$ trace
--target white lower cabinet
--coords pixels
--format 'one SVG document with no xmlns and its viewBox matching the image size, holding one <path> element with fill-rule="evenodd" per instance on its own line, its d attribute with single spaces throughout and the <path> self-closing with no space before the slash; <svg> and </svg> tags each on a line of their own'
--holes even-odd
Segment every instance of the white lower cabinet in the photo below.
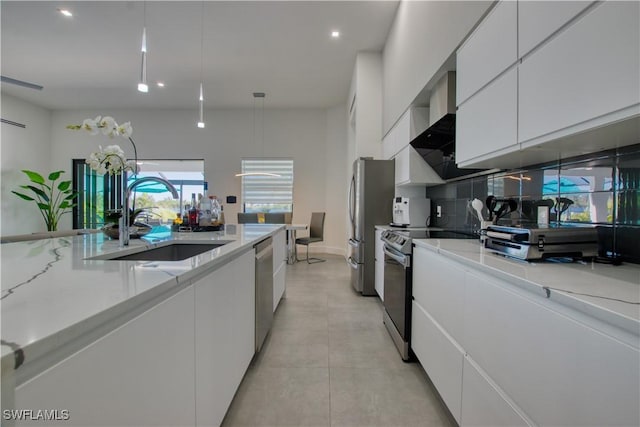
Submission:
<svg viewBox="0 0 640 427">
<path fill-rule="evenodd" d="M 638 350 L 569 317 L 571 310 L 555 311 L 546 306 L 547 299 L 533 294 L 517 292 L 511 284 L 476 271 L 467 274 L 464 322 L 465 326 L 465 351 L 537 425 L 576 426 L 580 425 L 619 426 L 640 425 L 640 412 L 637 405 L 640 400 L 640 354 Z"/>
<path fill-rule="evenodd" d="M 285 294 L 286 288 L 286 269 L 287 263 L 286 240 L 286 231 L 283 229 L 275 234 L 272 241 L 273 247 L 273 310 L 275 311 L 281 299 Z"/>
<path fill-rule="evenodd" d="M 250 251 L 218 269 L 214 274 L 205 277 L 194 283 L 195 293 L 195 354 L 196 426 L 215 426 L 220 425 L 249 364 L 254 354 L 255 338 L 255 273 L 254 252 Z"/>
<path fill-rule="evenodd" d="M 440 325 L 446 325 L 446 330 L 460 345 L 464 346 L 463 339 L 463 322 L 465 282 L 465 271 L 460 265 L 445 258 L 427 249 L 420 247 L 415 247 L 413 252 L 415 261 L 413 265 L 413 297 Z"/>
<path fill-rule="evenodd" d="M 379 296 L 382 301 L 384 301 L 384 255 L 383 246 L 384 244 L 381 239 L 383 230 L 376 228 L 375 235 L 375 289 Z"/>
<path fill-rule="evenodd" d="M 46 425 L 83 426 L 216 426 L 220 424 L 254 354 L 255 342 L 255 251 L 249 251 L 194 282 L 189 286 L 17 387 L 15 391 L 15 409 L 65 409 L 69 411 L 70 420 L 55 422 L 46 421 Z M 33 425 L 33 422 L 15 425 Z"/>
<path fill-rule="evenodd" d="M 464 427 L 469 426 L 481 426 L 504 427 L 527 426 L 532 424 L 523 417 L 509 400 L 498 388 L 467 355 L 464 360 L 462 391 L 461 418 L 460 425 Z"/>
<path fill-rule="evenodd" d="M 189 287 L 152 308 L 16 388 L 15 393 L 15 409 L 68 409 L 70 417 L 68 421 L 15 423 L 18 425 L 43 425 L 86 426 L 106 425 L 114 426 L 170 425 L 195 426 L 194 390 L 195 373 L 194 365 L 194 289 Z"/>
<path fill-rule="evenodd" d="M 416 246 L 414 253 L 414 295 L 412 319 L 412 348 L 452 414 L 461 426 L 506 426 L 529 425 L 569 426 L 640 426 L 640 352 L 636 337 L 603 322 L 536 294 L 431 250 Z"/>
<path fill-rule="evenodd" d="M 438 391 L 449 410 L 459 424 L 460 418 L 463 364 L 464 352 L 419 304 L 414 301 L 412 305 L 412 332 L 411 337 L 413 350 L 421 364 Z"/>
</svg>

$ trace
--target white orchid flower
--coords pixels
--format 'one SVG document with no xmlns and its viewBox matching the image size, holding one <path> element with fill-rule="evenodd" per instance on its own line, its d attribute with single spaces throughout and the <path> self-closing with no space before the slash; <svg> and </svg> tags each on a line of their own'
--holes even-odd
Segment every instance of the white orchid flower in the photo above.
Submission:
<svg viewBox="0 0 640 427">
<path fill-rule="evenodd" d="M 135 167 L 135 162 L 131 161 L 127 161 L 123 150 L 117 145 L 111 145 L 104 148 L 100 147 L 100 151 L 92 153 L 86 161 L 90 168 L 101 174 L 109 173 L 111 175 L 123 173 L 125 171 L 133 171 Z"/>
<path fill-rule="evenodd" d="M 91 135 L 97 135 L 100 131 L 98 124 L 101 120 L 101 116 L 98 116 L 94 119 L 86 119 L 83 121 L 82 128 L 90 132 Z"/>
<path fill-rule="evenodd" d="M 117 130 L 120 135 L 126 138 L 127 138 L 131 137 L 132 133 L 132 127 L 130 122 L 127 122 L 123 124 L 119 126 L 118 126 Z"/>
<path fill-rule="evenodd" d="M 99 124 L 99 126 L 101 129 L 103 134 L 112 137 L 117 134 L 117 124 L 113 118 L 114 117 L 106 116 L 104 117 L 103 117 Z"/>
</svg>

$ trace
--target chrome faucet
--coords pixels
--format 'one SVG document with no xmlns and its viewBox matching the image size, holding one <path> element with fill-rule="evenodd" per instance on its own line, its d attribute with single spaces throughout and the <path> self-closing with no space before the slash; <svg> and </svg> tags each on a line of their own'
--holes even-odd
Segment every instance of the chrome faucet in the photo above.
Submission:
<svg viewBox="0 0 640 427">
<path fill-rule="evenodd" d="M 171 192 L 174 199 L 178 199 L 179 195 L 175 187 L 168 181 L 162 178 L 156 177 L 144 177 L 136 180 L 129 185 L 125 192 L 123 199 L 123 208 L 122 215 L 120 219 L 119 230 L 119 235 L 120 247 L 129 246 L 129 200 L 131 192 L 139 185 L 148 182 L 156 182 L 164 185 Z"/>
</svg>

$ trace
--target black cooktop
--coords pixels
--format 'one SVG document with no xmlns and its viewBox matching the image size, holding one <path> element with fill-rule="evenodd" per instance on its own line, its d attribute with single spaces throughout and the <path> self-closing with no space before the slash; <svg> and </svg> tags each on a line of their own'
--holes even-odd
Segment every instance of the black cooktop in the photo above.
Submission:
<svg viewBox="0 0 640 427">
<path fill-rule="evenodd" d="M 413 239 L 426 239 L 430 238 L 449 239 L 479 239 L 479 235 L 468 232 L 449 230 L 405 230 L 398 232 L 404 235 Z"/>
</svg>

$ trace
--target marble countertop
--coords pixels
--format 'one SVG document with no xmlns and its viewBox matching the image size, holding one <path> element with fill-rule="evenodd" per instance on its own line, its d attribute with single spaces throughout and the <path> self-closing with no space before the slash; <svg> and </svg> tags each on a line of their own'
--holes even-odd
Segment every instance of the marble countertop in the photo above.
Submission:
<svg viewBox="0 0 640 427">
<path fill-rule="evenodd" d="M 0 300 L 3 365 L 6 358 L 20 350 L 25 359 L 34 359 L 82 335 L 85 331 L 96 328 L 138 306 L 174 292 L 189 284 L 191 279 L 219 266 L 252 248 L 255 243 L 283 228 L 284 225 L 248 224 L 244 225 L 228 225 L 225 231 L 200 233 L 167 233 L 146 236 L 143 240 L 131 240 L 129 248 L 119 248 L 118 241 L 110 240 L 101 234 L 92 234 L 4 244 L 0 245 L 2 295 Z M 228 242 L 224 245 L 182 261 L 116 261 L 95 259 L 114 253 L 128 254 L 148 248 L 163 246 L 176 241 L 183 243 Z"/>
<path fill-rule="evenodd" d="M 619 266 L 590 262 L 556 263 L 548 261 L 527 262 L 509 258 L 485 248 L 476 240 L 440 239 L 413 239 L 416 246 L 427 248 L 510 283 L 568 306 L 622 328 L 640 336 L 640 266 L 632 264 L 624 264 Z"/>
</svg>

